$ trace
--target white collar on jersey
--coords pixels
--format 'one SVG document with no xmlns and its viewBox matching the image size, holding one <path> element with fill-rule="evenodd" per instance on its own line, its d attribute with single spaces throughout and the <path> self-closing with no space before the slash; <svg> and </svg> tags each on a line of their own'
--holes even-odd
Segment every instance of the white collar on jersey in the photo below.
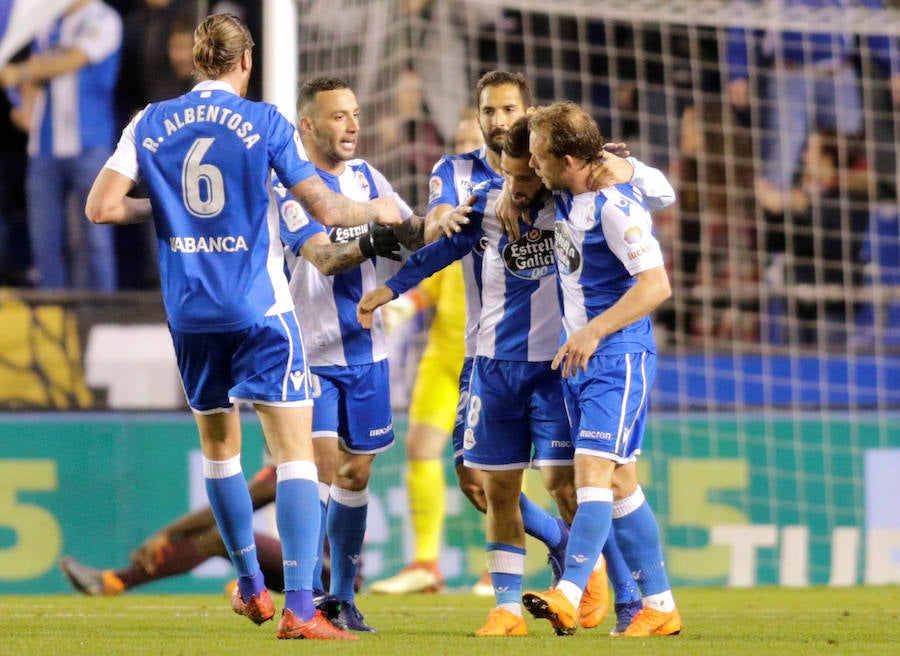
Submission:
<svg viewBox="0 0 900 656">
<path fill-rule="evenodd" d="M 237 95 L 235 89 L 227 82 L 220 80 L 205 80 L 200 82 L 193 87 L 192 91 L 217 90 L 226 91 Z"/>
</svg>

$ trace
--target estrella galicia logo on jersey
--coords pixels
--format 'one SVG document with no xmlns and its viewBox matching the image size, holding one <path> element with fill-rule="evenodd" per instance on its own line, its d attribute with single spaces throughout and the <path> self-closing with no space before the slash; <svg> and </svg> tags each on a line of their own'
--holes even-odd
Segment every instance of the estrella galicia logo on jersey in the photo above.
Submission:
<svg viewBox="0 0 900 656">
<path fill-rule="evenodd" d="M 537 280 L 548 275 L 554 275 L 556 271 L 554 256 L 554 232 L 533 228 L 516 240 L 508 242 L 503 249 L 501 254 L 507 270 L 516 277 L 528 280 Z"/>
<path fill-rule="evenodd" d="M 273 188 L 278 197 L 283 198 L 287 197 L 287 190 L 283 184 L 279 181 L 274 184 Z"/>
<path fill-rule="evenodd" d="M 429 197 L 428 202 L 431 203 L 437 200 L 442 195 L 443 184 L 441 178 L 438 176 L 431 176 L 429 183 Z"/>
<path fill-rule="evenodd" d="M 473 251 L 482 258 L 488 246 L 488 242 L 486 237 L 483 235 L 473 247 Z"/>
<path fill-rule="evenodd" d="M 295 232 L 309 224 L 309 220 L 307 216 L 299 202 L 293 199 L 289 199 L 282 203 L 280 208 L 282 217 L 289 231 Z"/>
<path fill-rule="evenodd" d="M 369 227 L 367 223 L 359 226 L 349 227 L 333 227 L 330 234 L 330 238 L 333 243 L 346 243 L 367 234 L 369 231 Z"/>
<path fill-rule="evenodd" d="M 564 221 L 557 221 L 555 224 L 554 239 L 554 249 L 556 256 L 558 269 L 560 273 L 565 275 L 570 274 L 578 270 L 581 265 L 581 256 L 574 244 L 568 229 Z"/>
<path fill-rule="evenodd" d="M 371 189 L 370 185 L 369 180 L 361 170 L 356 170 L 355 175 L 356 181 L 360 189 L 364 193 L 366 197 L 371 197 Z"/>
</svg>

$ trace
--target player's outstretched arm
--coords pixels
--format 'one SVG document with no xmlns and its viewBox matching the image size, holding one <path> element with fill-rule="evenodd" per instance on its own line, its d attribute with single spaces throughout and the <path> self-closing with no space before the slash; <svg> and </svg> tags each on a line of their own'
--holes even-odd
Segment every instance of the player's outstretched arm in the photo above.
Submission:
<svg viewBox="0 0 900 656">
<path fill-rule="evenodd" d="M 398 240 L 405 248 L 413 252 L 418 250 L 426 244 L 426 224 L 427 218 L 413 215 L 397 226 L 392 226 L 392 229 Z"/>
<path fill-rule="evenodd" d="M 371 329 L 375 310 L 389 302 L 395 298 L 394 291 L 384 285 L 382 285 L 364 294 L 357 306 L 357 317 L 360 324 L 363 328 Z"/>
<path fill-rule="evenodd" d="M 323 275 L 331 276 L 353 269 L 366 260 L 376 256 L 384 257 L 398 261 L 402 258 L 399 253 L 400 245 L 392 227 L 373 225 L 368 233 L 353 241 L 342 243 L 332 243 L 325 233 L 317 233 L 303 243 L 299 254 L 313 264 Z"/>
<path fill-rule="evenodd" d="M 396 225 L 402 222 L 399 206 L 392 198 L 384 196 L 362 203 L 354 201 L 329 189 L 320 177 L 312 176 L 297 183 L 289 189 L 309 214 L 317 221 L 326 226 L 339 226 L 350 227 L 372 222 L 387 225 Z"/>
<path fill-rule="evenodd" d="M 434 207 L 428 212 L 425 220 L 424 237 L 425 244 L 429 244 L 445 236 L 450 237 L 461 232 L 470 221 L 468 214 L 476 200 L 476 196 L 471 196 L 465 204 L 455 207 L 448 204 L 441 204 Z"/>
</svg>

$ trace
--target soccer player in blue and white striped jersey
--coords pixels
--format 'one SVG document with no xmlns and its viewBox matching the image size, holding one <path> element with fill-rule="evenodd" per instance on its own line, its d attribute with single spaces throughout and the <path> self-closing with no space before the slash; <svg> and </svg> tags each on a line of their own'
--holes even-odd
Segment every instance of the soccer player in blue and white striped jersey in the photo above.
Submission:
<svg viewBox="0 0 900 656">
<path fill-rule="evenodd" d="M 565 570 L 557 586 L 543 593 L 527 592 L 522 601 L 535 616 L 548 619 L 559 635 L 575 631 L 579 605 L 595 560 L 614 522 L 615 538 L 641 590 L 643 607 L 620 634 L 631 636 L 679 634 L 682 625 L 667 578 L 656 520 L 637 482 L 634 463 L 642 448 L 649 392 L 655 375 L 656 349 L 649 314 L 672 294 L 646 200 L 632 185 L 617 185 L 592 192 L 587 182 L 596 165 L 603 140 L 595 121 L 575 103 L 562 102 L 537 110 L 531 118 L 531 164 L 548 188 L 558 192 L 555 249 L 562 298 L 565 341 L 553 359 L 553 368 L 561 368 L 575 451 L 575 480 L 578 505 L 567 548 Z"/>
<path fill-rule="evenodd" d="M 434 166 L 429 183 L 430 188 L 425 241 L 431 243 L 439 235 L 451 236 L 460 229 L 459 221 L 466 219 L 455 211 L 457 207 L 463 205 L 477 186 L 491 182 L 502 183 L 500 163 L 502 147 L 508 130 L 517 119 L 533 110 L 530 86 L 524 74 L 507 71 L 491 71 L 482 76 L 476 87 L 478 117 L 485 145 L 470 153 L 443 156 Z M 460 489 L 481 513 L 486 510 L 480 472 L 463 465 L 463 432 L 481 308 L 483 244 L 477 238 L 470 248 L 464 246 L 460 254 L 464 278 L 466 317 L 464 364 L 460 376 L 457 416 L 452 435 L 455 466 Z M 407 443 L 408 463 L 407 487 L 416 541 L 428 539 L 417 531 L 417 522 L 430 528 L 439 527 L 442 516 L 437 522 L 420 519 L 433 515 L 437 509 L 430 499 L 444 488 L 441 459 L 446 439 L 444 435 L 410 435 Z M 555 578 L 558 560 L 565 549 L 566 525 L 532 502 L 523 494 L 521 498 L 530 532 L 548 545 Z M 376 582 L 370 588 L 377 592 L 410 592 L 440 585 L 437 563 L 414 563 L 391 578 Z M 414 446 L 411 439 L 419 439 Z"/>
<path fill-rule="evenodd" d="M 273 105 L 244 100 L 252 68 L 252 40 L 245 24 L 231 14 L 216 14 L 205 19 L 195 31 L 194 63 L 202 81 L 182 97 L 148 105 L 125 128 L 116 151 L 96 178 L 87 201 L 86 214 L 95 223 L 125 223 L 146 220 L 152 211 L 159 243 L 159 261 L 163 297 L 185 391 L 199 430 L 208 496 L 226 547 L 240 577 L 231 602 L 234 610 L 259 624 L 273 617 L 275 610 L 259 569 L 252 532 L 252 507 L 241 467 L 241 433 L 236 401 L 250 401 L 256 409 L 277 468 L 276 516 L 282 543 L 286 599 L 278 631 L 278 638 L 356 639 L 330 624 L 313 606 L 312 583 L 319 534 L 317 478 L 310 433 L 312 406 L 309 374 L 299 325 L 285 275 L 277 212 L 270 211 L 269 174 L 273 168 L 281 182 L 319 220 L 326 223 L 364 224 L 374 220 L 399 221 L 395 201 L 357 203 L 328 189 L 304 154 L 295 130 Z M 134 199 L 126 196 L 141 174 L 146 178 L 150 199 Z"/>
<path fill-rule="evenodd" d="M 375 254 L 399 259 L 399 254 L 381 249 L 382 234 L 373 226 L 327 228 L 309 218 L 296 201 L 279 191 L 282 225 L 281 233 L 290 270 L 290 289 L 303 326 L 313 386 L 314 406 L 312 433 L 319 470 L 320 500 L 331 551 L 330 593 L 340 604 L 333 622 L 342 628 L 357 631 L 372 631 L 355 604 L 354 586 L 365 536 L 371 468 L 376 454 L 391 448 L 394 440 L 385 331 L 379 314 L 371 329 L 362 328 L 356 319 L 356 305 L 364 293 L 377 285 Z M 422 223 L 376 168 L 355 156 L 360 130 L 359 104 L 352 89 L 340 78 L 318 77 L 303 84 L 298 97 L 299 127 L 305 150 L 330 189 L 360 202 L 378 198 L 392 198 L 406 221 L 398 230 L 406 230 L 405 239 L 421 232 Z M 315 245 L 346 245 L 353 254 L 339 270 L 325 269 L 316 260 Z"/>
</svg>

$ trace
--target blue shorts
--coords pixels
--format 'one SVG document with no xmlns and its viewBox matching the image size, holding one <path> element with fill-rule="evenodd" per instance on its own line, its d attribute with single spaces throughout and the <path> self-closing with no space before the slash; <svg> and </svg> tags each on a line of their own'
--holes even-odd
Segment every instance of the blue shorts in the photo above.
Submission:
<svg viewBox="0 0 900 656">
<path fill-rule="evenodd" d="M 244 400 L 262 404 L 303 406 L 312 404 L 312 396 L 300 329 L 295 312 L 290 312 L 279 315 L 263 317 L 255 324 L 237 331 L 202 333 L 183 332 L 169 327 L 173 340 L 178 365 L 188 402 L 192 410 L 201 413 L 225 411 L 231 408 L 234 401 Z"/>
<path fill-rule="evenodd" d="M 549 465 L 572 465 L 574 456 L 563 398 L 560 372 L 552 370 L 549 362 L 527 362 L 507 361 L 476 357 L 467 412 L 464 442 L 464 464 L 469 467 L 488 470 L 526 469 L 532 462 L 537 467 Z"/>
<path fill-rule="evenodd" d="M 314 398 L 312 437 L 337 437 L 343 449 L 352 454 L 372 454 L 387 450 L 394 442 L 389 386 L 389 369 L 387 359 L 371 364 L 347 366 L 310 367 Z"/>
<path fill-rule="evenodd" d="M 645 428 L 649 391 L 655 378 L 657 355 L 651 352 L 595 355 L 589 360 L 587 371 L 578 370 L 577 375 L 563 380 L 566 404 L 572 423 L 572 437 L 576 453 L 608 458 L 623 464 L 634 461 L 641 451 Z"/>
<path fill-rule="evenodd" d="M 468 356 L 464 359 L 459 379 L 459 395 L 454 425 L 451 436 L 454 460 L 454 465 L 463 464 L 464 450 L 463 444 L 465 429 L 466 410 L 468 403 L 474 358 Z"/>
</svg>

